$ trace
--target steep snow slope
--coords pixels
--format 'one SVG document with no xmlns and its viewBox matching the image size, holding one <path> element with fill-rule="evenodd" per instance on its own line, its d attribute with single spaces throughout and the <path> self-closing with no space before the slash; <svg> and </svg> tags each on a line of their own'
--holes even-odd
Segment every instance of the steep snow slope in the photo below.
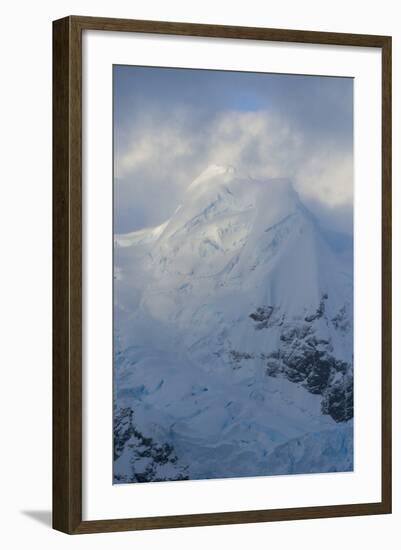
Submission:
<svg viewBox="0 0 401 550">
<path fill-rule="evenodd" d="M 341 424 L 352 419 L 353 388 L 352 365 L 352 267 L 331 245 L 288 181 L 282 179 L 259 182 L 238 174 L 233 168 L 211 166 L 189 186 L 183 201 L 172 217 L 161 226 L 115 237 L 115 416 L 122 415 L 131 420 L 115 424 L 116 455 L 115 478 L 116 482 L 272 474 L 273 449 L 295 438 L 322 432 L 322 437 L 314 437 L 322 446 L 320 471 L 332 471 L 336 456 L 329 461 L 323 447 L 331 447 Z M 153 448 L 165 444 L 172 451 L 155 463 Z M 345 460 L 338 461 L 338 468 L 348 470 L 352 460 L 352 448 Z M 138 455 L 141 438 L 148 440 L 148 449 L 144 446 L 145 457 Z M 303 460 L 303 472 L 316 471 L 315 457 L 313 467 Z"/>
</svg>

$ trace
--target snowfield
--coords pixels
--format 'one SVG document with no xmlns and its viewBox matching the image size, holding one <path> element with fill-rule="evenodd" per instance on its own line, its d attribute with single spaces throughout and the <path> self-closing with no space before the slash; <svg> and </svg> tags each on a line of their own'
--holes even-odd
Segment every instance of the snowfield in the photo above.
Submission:
<svg viewBox="0 0 401 550">
<path fill-rule="evenodd" d="M 353 314 L 352 307 L 353 285 L 352 240 L 324 231 L 302 203 L 288 180 L 256 181 L 230 167 L 211 166 L 189 186 L 183 201 L 171 218 L 160 226 L 114 237 L 114 479 L 116 483 L 303 473 L 346 471 L 353 469 Z"/>
</svg>

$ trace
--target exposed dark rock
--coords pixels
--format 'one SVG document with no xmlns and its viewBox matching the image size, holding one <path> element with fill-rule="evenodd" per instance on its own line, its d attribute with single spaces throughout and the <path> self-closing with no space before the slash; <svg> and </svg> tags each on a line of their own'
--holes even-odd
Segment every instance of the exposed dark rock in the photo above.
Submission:
<svg viewBox="0 0 401 550">
<path fill-rule="evenodd" d="M 132 424 L 133 417 L 133 413 L 132 409 L 128 408 L 122 408 L 119 412 L 114 414 L 114 426 L 113 430 L 114 442 L 113 448 L 114 460 L 116 460 L 121 454 L 124 448 L 126 443 L 131 437 L 134 433 L 133 422 Z"/>
<path fill-rule="evenodd" d="M 290 349 L 281 348 L 267 356 L 262 357 L 266 362 L 266 374 L 275 377 L 282 376 L 291 382 L 302 384 L 310 393 L 322 395 L 322 412 L 329 415 L 338 422 L 349 420 L 353 414 L 353 379 L 351 366 L 345 362 L 334 357 L 327 350 L 317 349 L 322 345 L 322 341 L 317 339 L 310 339 L 306 341 L 293 341 Z M 327 344 L 328 349 L 332 347 Z"/>
<path fill-rule="evenodd" d="M 353 418 L 353 377 L 351 371 L 330 386 L 325 393 L 322 403 L 322 412 L 325 414 L 329 414 L 336 422 L 343 422 Z"/>
<path fill-rule="evenodd" d="M 311 394 L 322 394 L 328 386 L 332 372 L 331 368 L 330 361 L 317 357 L 315 357 L 311 369 L 310 373 L 306 379 L 305 386 Z"/>
<path fill-rule="evenodd" d="M 230 350 L 229 353 L 229 360 L 231 364 L 232 364 L 234 369 L 237 369 L 241 367 L 241 361 L 243 360 L 247 360 L 254 359 L 254 354 L 250 354 L 246 352 L 241 352 L 234 350 Z"/>
<path fill-rule="evenodd" d="M 349 330 L 350 328 L 350 323 L 346 308 L 344 305 L 339 311 L 337 315 L 334 316 L 331 320 L 332 323 L 336 329 L 345 332 Z"/>
<path fill-rule="evenodd" d="M 303 321 L 295 321 L 291 323 L 282 323 L 280 331 L 280 343 L 278 349 L 269 354 L 260 354 L 260 358 L 265 362 L 267 375 L 274 377 L 282 376 L 293 383 L 302 384 L 310 393 L 322 396 L 322 414 L 329 414 L 336 422 L 344 422 L 353 417 L 353 378 L 352 365 L 335 357 L 331 341 L 317 336 L 314 324 L 316 320 L 325 317 L 325 301 L 329 298 L 325 292 L 322 296 L 318 309 L 314 314 L 305 317 Z M 275 308 L 271 306 L 260 307 L 249 316 L 256 324 L 256 330 L 269 329 L 272 325 L 271 321 Z M 331 321 L 337 330 L 349 330 L 349 322 L 345 305 Z M 239 362 L 243 357 L 240 352 L 235 352 Z"/>
<path fill-rule="evenodd" d="M 256 323 L 255 330 L 261 330 L 273 326 L 282 324 L 283 321 L 284 320 L 277 316 L 278 310 L 279 309 L 272 306 L 263 306 L 265 307 L 260 307 L 254 312 L 248 316 Z"/>
<path fill-rule="evenodd" d="M 259 323 L 265 321 L 269 319 L 274 309 L 273 306 L 268 306 L 266 307 L 261 307 L 257 308 L 256 312 L 249 315 L 250 318 Z"/>
<path fill-rule="evenodd" d="M 308 322 L 312 322 L 317 319 L 322 318 L 325 312 L 325 302 L 328 298 L 328 294 L 327 293 L 323 294 L 323 295 L 318 307 L 315 313 L 311 315 L 305 317 L 305 321 Z"/>
<path fill-rule="evenodd" d="M 131 473 L 122 475 L 115 473 L 114 480 L 117 483 L 141 482 L 174 480 L 181 480 L 188 479 L 187 471 L 187 467 L 178 465 L 177 457 L 171 444 L 167 443 L 158 443 L 149 437 L 145 437 L 134 425 L 134 414 L 132 409 L 128 407 L 119 410 L 114 416 L 114 460 L 117 460 L 128 447 L 131 451 L 130 455 Z M 168 467 L 168 475 L 163 475 L 160 468 L 167 465 Z"/>
</svg>

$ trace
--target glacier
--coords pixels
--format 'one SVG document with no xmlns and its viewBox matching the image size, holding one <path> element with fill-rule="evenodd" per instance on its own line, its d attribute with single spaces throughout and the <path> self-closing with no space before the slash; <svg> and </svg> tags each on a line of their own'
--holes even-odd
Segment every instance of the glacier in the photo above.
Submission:
<svg viewBox="0 0 401 550">
<path fill-rule="evenodd" d="M 349 471 L 353 469 L 353 284 L 352 239 L 326 231 L 303 204 L 290 181 L 282 178 L 258 181 L 232 167 L 210 166 L 188 186 L 182 201 L 172 216 L 160 226 L 114 236 L 114 483 Z"/>
</svg>

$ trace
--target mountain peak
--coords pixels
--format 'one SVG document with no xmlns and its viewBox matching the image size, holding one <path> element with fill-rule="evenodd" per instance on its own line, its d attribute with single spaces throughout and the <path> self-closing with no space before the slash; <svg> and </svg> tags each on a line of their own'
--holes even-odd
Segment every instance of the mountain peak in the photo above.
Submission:
<svg viewBox="0 0 401 550">
<path fill-rule="evenodd" d="M 196 178 L 192 182 L 188 187 L 188 191 L 192 191 L 201 187 L 207 186 L 208 187 L 221 182 L 227 183 L 230 180 L 236 175 L 237 171 L 233 166 L 227 166 L 215 164 L 211 164 Z"/>
<path fill-rule="evenodd" d="M 298 203 L 299 197 L 290 179 L 282 177 L 254 177 L 246 171 L 238 169 L 232 165 L 211 164 L 194 179 L 186 190 L 191 193 L 195 191 L 213 191 L 220 186 L 234 185 L 232 191 L 237 187 L 236 182 L 242 185 L 249 184 L 254 188 L 263 188 L 263 193 L 272 194 L 286 195 L 290 198 L 295 199 Z M 247 188 L 243 191 L 247 192 Z"/>
</svg>

